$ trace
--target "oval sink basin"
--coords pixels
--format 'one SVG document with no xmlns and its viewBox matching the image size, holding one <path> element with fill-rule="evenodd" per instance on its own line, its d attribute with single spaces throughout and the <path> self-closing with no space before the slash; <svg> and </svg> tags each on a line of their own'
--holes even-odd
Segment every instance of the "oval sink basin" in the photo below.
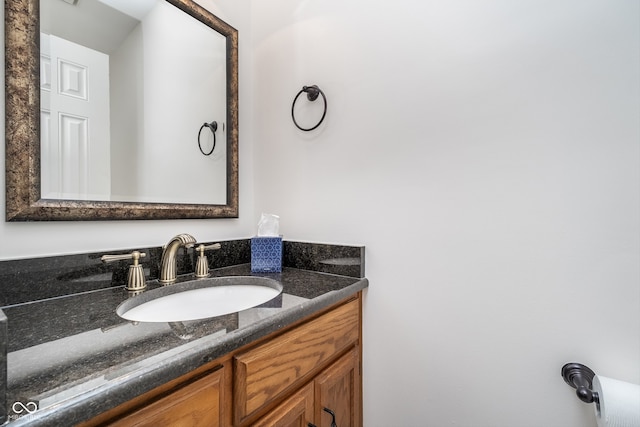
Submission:
<svg viewBox="0 0 640 427">
<path fill-rule="evenodd" d="M 149 291 L 128 300 L 119 305 L 116 311 L 119 316 L 127 320 L 145 322 L 176 322 L 202 319 L 237 312 L 264 304 L 279 295 L 283 291 L 280 283 L 272 279 L 260 277 L 244 276 L 229 276 L 194 280 L 171 285 Z"/>
</svg>

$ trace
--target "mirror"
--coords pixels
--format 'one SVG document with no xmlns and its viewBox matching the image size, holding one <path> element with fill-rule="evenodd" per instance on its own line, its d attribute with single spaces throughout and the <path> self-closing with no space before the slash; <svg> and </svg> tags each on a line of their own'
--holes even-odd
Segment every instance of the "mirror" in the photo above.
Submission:
<svg viewBox="0 0 640 427">
<path fill-rule="evenodd" d="M 6 50 L 6 221 L 55 220 L 209 218 L 238 216 L 238 122 L 237 31 L 191 0 L 17 0 L 5 3 Z M 93 10 L 99 18 L 82 15 Z M 130 8 L 114 9 L 116 2 Z M 99 105 L 86 107 L 90 100 Z"/>
</svg>

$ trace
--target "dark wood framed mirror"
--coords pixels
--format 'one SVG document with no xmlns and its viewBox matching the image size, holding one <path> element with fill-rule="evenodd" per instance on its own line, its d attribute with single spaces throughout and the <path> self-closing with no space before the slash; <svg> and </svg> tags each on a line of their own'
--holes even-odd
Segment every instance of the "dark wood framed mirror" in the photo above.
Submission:
<svg viewBox="0 0 640 427">
<path fill-rule="evenodd" d="M 198 114 L 189 114 L 189 128 L 171 136 L 172 142 L 179 144 L 180 150 L 198 158 L 176 159 L 170 149 L 164 148 L 154 155 L 138 155 L 147 169 L 141 173 L 142 166 L 121 165 L 136 156 L 121 153 L 117 169 L 110 169 L 109 185 L 116 186 L 116 178 L 122 178 L 122 170 L 135 170 L 139 180 L 146 184 L 164 180 L 159 186 L 137 199 L 132 196 L 107 194 L 96 197 L 92 191 L 75 196 L 69 192 L 47 193 L 49 174 L 47 164 L 43 168 L 42 159 L 47 156 L 41 136 L 51 130 L 42 117 L 44 98 L 41 82 L 49 77 L 41 62 L 41 1 L 54 2 L 73 7 L 86 0 L 13 0 L 5 2 L 6 140 L 5 168 L 6 178 L 6 221 L 47 221 L 230 218 L 238 217 L 238 31 L 191 0 L 152 0 L 179 12 L 181 22 L 187 17 L 195 25 L 206 27 L 222 37 L 220 44 L 224 50 L 220 55 L 224 78 L 222 84 L 226 93 L 212 94 L 200 83 L 208 78 L 207 68 L 199 66 L 189 68 L 201 70 L 202 80 L 182 76 L 179 71 L 159 83 L 165 87 L 176 87 L 181 95 L 189 89 L 205 98 L 222 96 L 222 109 L 213 116 L 206 111 L 199 117 L 194 117 L 208 108 L 193 107 Z M 171 119 L 144 117 L 147 128 L 136 134 L 157 132 L 153 141 L 144 144 L 158 146 L 158 135 L 171 134 L 171 130 L 178 129 L 178 115 L 185 107 L 173 97 L 170 104 L 161 108 Z M 199 148 L 198 127 L 213 120 L 218 120 L 216 155 L 206 157 L 207 164 Z M 181 198 L 187 189 L 208 195 L 214 178 L 207 178 L 205 173 L 214 161 L 221 165 L 216 185 L 223 191 L 212 198 Z M 181 176 L 185 181 L 177 184 L 176 199 L 165 199 L 163 191 Z M 175 36 L 184 32 L 162 25 L 164 31 L 179 48 L 184 39 Z M 141 75 L 148 81 L 155 71 L 148 66 Z M 189 64 L 195 55 L 191 49 L 191 56 L 171 63 Z M 196 50 L 195 57 L 210 55 L 207 47 Z M 126 189 L 132 181 L 127 177 L 118 185 Z M 150 92 L 166 97 L 157 84 Z M 185 105 L 201 105 L 199 100 L 187 100 Z M 149 83 L 143 80 L 132 87 L 147 87 Z M 155 51 L 165 55 L 164 47 L 156 45 Z M 145 42 L 149 42 L 149 34 L 145 33 Z M 126 126 L 116 126 L 118 132 Z M 62 164 L 63 173 L 69 168 Z M 115 159 L 113 147 L 110 156 Z M 55 133 L 61 133 L 62 125 Z"/>
</svg>

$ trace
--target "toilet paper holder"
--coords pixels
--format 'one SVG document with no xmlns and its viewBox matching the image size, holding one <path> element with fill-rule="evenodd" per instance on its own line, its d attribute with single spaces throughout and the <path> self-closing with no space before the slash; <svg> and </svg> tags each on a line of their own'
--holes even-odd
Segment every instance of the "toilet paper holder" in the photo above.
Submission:
<svg viewBox="0 0 640 427">
<path fill-rule="evenodd" d="M 593 378 L 595 377 L 595 373 L 588 367 L 579 363 L 572 362 L 566 364 L 562 367 L 561 374 L 566 383 L 576 389 L 576 394 L 580 400 L 586 403 L 595 403 L 599 408 L 599 398 L 598 393 L 592 390 L 593 386 Z"/>
</svg>

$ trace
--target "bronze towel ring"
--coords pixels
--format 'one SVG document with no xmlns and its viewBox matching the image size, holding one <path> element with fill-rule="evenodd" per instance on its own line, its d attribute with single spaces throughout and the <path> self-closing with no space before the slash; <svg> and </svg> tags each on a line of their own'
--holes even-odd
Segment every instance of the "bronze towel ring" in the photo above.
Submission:
<svg viewBox="0 0 640 427">
<path fill-rule="evenodd" d="M 212 154 L 215 148 L 216 144 L 216 138 L 217 122 L 215 121 L 210 122 L 212 123 L 204 123 L 201 127 L 198 134 L 198 145 L 201 152 L 206 156 L 208 156 Z M 213 146 L 209 152 L 206 154 L 202 148 L 200 139 L 201 137 L 201 133 L 203 129 L 203 128 L 208 127 L 211 131 L 213 135 Z"/>
<path fill-rule="evenodd" d="M 317 85 L 310 86 L 303 86 L 302 90 L 298 93 L 294 99 L 291 111 L 292 117 L 294 123 L 300 130 L 305 131 L 310 131 L 316 129 L 323 121 L 326 115 L 327 109 L 327 101 L 325 96 L 323 92 L 319 89 Z M 314 102 L 318 97 L 318 95 L 322 95 L 324 103 L 324 110 L 321 118 L 318 123 L 314 126 L 310 128 L 302 128 L 297 122 L 295 116 L 294 109 L 298 98 L 302 93 L 307 93 L 307 100 Z"/>
</svg>

